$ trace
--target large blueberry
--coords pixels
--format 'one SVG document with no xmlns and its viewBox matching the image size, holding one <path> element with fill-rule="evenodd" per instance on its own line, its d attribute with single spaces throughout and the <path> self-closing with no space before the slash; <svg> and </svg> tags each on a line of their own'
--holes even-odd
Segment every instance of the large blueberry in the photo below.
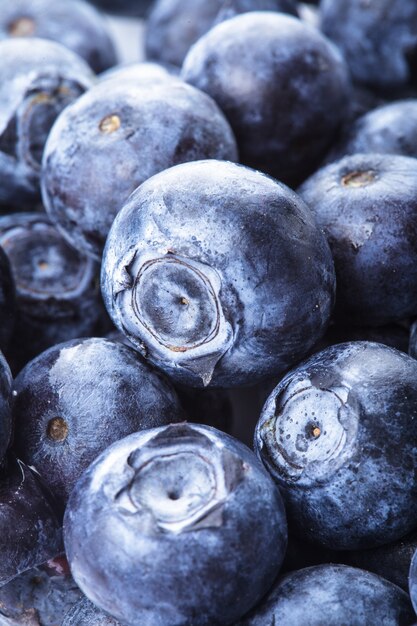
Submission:
<svg viewBox="0 0 417 626">
<path fill-rule="evenodd" d="M 97 266 L 92 260 L 79 254 L 76 250 L 69 246 L 44 213 L 17 213 L 0 217 L 0 244 L 4 249 L 9 261 L 16 286 L 17 309 L 14 332 L 6 353 L 13 371 L 18 372 L 22 366 L 41 352 L 54 344 L 81 336 L 91 335 L 100 317 L 104 315 L 99 288 L 97 282 Z"/>
<path fill-rule="evenodd" d="M 348 74 L 342 57 L 333 45 L 313 27 L 293 17 L 273 12 L 251 12 L 230 19 L 214 27 L 193 46 L 183 63 L 182 78 L 206 92 L 214 98 L 227 117 L 236 135 L 241 159 L 244 164 L 260 169 L 289 184 L 299 183 L 313 171 L 332 142 L 348 108 L 349 94 Z"/>
<path fill-rule="evenodd" d="M 76 53 L 86 61 L 95 72 L 101 72 L 117 63 L 116 52 L 103 17 L 88 3 L 82 0 L 26 0 L 0 0 L 0 39 L 8 37 L 36 37 L 56 41 Z"/>
<path fill-rule="evenodd" d="M 321 0 L 320 7 L 321 27 L 324 33 L 338 45 L 345 56 L 354 79 L 372 87 L 387 89 L 401 86 L 407 83 L 413 76 L 417 50 L 417 5 L 415 0 Z"/>
<path fill-rule="evenodd" d="M 44 562 L 62 552 L 62 537 L 60 516 L 55 503 L 36 472 L 19 460 L 10 457 L 6 467 L 0 472 L 0 549 L 1 553 L 0 568 L 0 585 L 4 584 L 21 573 Z"/>
<path fill-rule="evenodd" d="M 53 123 L 60 111 L 88 88 L 92 84 L 93 74 L 83 59 L 60 44 L 48 40 L 19 38 L 0 41 L 0 206 L 14 206 L 31 208 L 39 198 L 39 180 L 42 155 L 46 139 Z"/>
<path fill-rule="evenodd" d="M 373 626 L 377 624 L 387 626 L 409 626 L 415 620 L 409 597 L 402 589 L 380 577 L 360 569 L 339 565 L 328 564 L 303 569 L 289 574 L 278 580 L 273 589 L 258 607 L 235 626 L 264 626 L 269 625 L 302 626 Z"/>
<path fill-rule="evenodd" d="M 124 623 L 172 626 L 212 626 L 232 623 L 252 607 L 270 587 L 281 565 L 286 545 L 286 522 L 281 497 L 273 482 L 248 448 L 224 433 L 206 426 L 179 424 L 131 435 L 107 449 L 81 477 L 70 498 L 64 520 L 65 545 L 73 576 L 85 594 L 97 605 Z"/>
<path fill-rule="evenodd" d="M 109 234 L 102 264 L 102 290 L 109 313 L 115 323 L 148 359 L 166 371 L 178 382 L 196 386 L 212 384 L 226 387 L 255 383 L 262 378 L 279 374 L 304 355 L 324 331 L 333 303 L 334 281 L 333 265 L 329 249 L 309 210 L 294 192 L 267 176 L 239 165 L 214 160 L 190 163 L 171 168 L 147 180 L 130 198 L 117 217 Z"/>
<path fill-rule="evenodd" d="M 65 502 L 75 482 L 92 461 L 110 444 L 134 432 L 179 421 L 184 418 L 178 399 L 171 385 L 145 363 L 133 349 L 106 339 L 93 338 L 81 340 L 75 340 L 55 346 L 42 354 L 24 368 L 14 381 L 13 402 L 13 415 L 16 424 L 14 446 L 18 454 L 23 460 L 37 469 L 56 497 Z"/>
<path fill-rule="evenodd" d="M 100 259 L 107 234 L 116 215 L 134 189 L 149 177 L 173 165 L 202 158 L 237 159 L 236 143 L 228 122 L 214 101 L 205 94 L 181 81 L 173 79 L 159 82 L 137 84 L 115 79 L 97 85 L 62 113 L 51 131 L 45 150 L 42 170 L 42 192 L 47 212 L 74 246 Z"/>
<path fill-rule="evenodd" d="M 280 486 L 288 507 L 289 525 L 298 536 L 334 549 L 350 549 L 369 548 L 396 540 L 416 527 L 417 501 L 417 477 L 415 471 L 417 459 L 417 362 L 406 354 L 380 344 L 367 342 L 353 342 L 333 346 L 314 356 L 286 375 L 267 400 L 256 429 L 255 442 L 257 453 Z"/>
<path fill-rule="evenodd" d="M 244 12 L 264 10 L 269 11 L 280 11 L 297 16 L 294 0 L 209 0 L 155 0 L 146 23 L 145 51 L 147 58 L 175 65 L 181 66 L 186 55 L 191 46 L 213 26 L 218 22 Z"/>
<path fill-rule="evenodd" d="M 372 153 L 395 154 L 413 157 L 417 157 L 417 100 L 405 100 L 383 105 L 358 118 L 352 126 L 347 128 L 341 139 L 332 149 L 325 161 L 334 161 L 347 155 L 352 155 L 360 153 Z"/>
<path fill-rule="evenodd" d="M 328 239 L 335 263 L 337 286 L 335 314 L 349 324 L 372 325 L 383 325 L 417 314 L 417 159 L 395 155 L 368 154 L 364 155 L 353 155 L 322 168 L 302 185 L 299 192 L 312 211 Z"/>
</svg>

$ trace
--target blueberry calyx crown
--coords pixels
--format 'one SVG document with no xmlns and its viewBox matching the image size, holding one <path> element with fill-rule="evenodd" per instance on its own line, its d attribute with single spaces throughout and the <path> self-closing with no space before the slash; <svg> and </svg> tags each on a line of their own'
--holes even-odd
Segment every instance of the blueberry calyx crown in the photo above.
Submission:
<svg viewBox="0 0 417 626">
<path fill-rule="evenodd" d="M 208 385 L 212 377 L 216 364 L 231 346 L 233 338 L 233 334 L 231 326 L 224 316 L 219 296 L 221 281 L 218 272 L 211 267 L 193 259 L 182 257 L 169 250 L 165 255 L 148 258 L 135 256 L 131 262 L 123 264 L 124 274 L 116 283 L 114 299 L 118 299 L 122 329 L 133 343 L 137 345 L 153 360 L 171 363 L 175 367 L 182 367 L 188 369 L 201 379 L 204 385 Z"/>
<path fill-rule="evenodd" d="M 137 515 L 145 517 L 148 523 L 144 525 L 152 533 L 166 532 L 177 533 L 197 530 L 203 528 L 222 526 L 224 506 L 229 496 L 243 479 L 247 467 L 243 461 L 225 448 L 214 443 L 206 436 L 186 424 L 177 424 L 169 426 L 149 440 L 145 446 L 132 452 L 126 462 L 131 469 L 130 481 L 118 493 L 115 499 L 121 512 L 127 515 Z"/>
<path fill-rule="evenodd" d="M 299 484 L 310 484 L 327 480 L 346 460 L 352 456 L 359 422 L 357 410 L 349 388 L 343 385 L 326 388 L 315 385 L 313 381 L 305 379 L 292 381 L 286 386 L 268 403 L 258 434 L 261 440 L 261 452 L 263 460 L 277 479 Z"/>
</svg>

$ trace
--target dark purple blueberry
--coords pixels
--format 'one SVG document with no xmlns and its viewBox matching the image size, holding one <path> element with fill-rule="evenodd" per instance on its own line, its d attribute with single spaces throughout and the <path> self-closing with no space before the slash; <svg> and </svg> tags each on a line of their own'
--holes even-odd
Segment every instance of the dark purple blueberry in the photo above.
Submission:
<svg viewBox="0 0 417 626">
<path fill-rule="evenodd" d="M 64 617 L 70 608 L 75 605 L 82 596 L 81 592 L 70 575 L 50 575 L 42 568 L 33 568 L 21 574 L 8 583 L 0 588 L 0 626 L 61 626 Z M 86 626 L 79 622 L 76 626 Z"/>
<path fill-rule="evenodd" d="M 397 540 L 416 527 L 417 503 L 417 477 L 415 470 L 417 459 L 417 362 L 406 354 L 381 344 L 366 342 L 353 342 L 333 346 L 312 357 L 285 376 L 267 400 L 256 429 L 255 444 L 258 455 L 279 485 L 287 505 L 290 527 L 297 536 L 333 549 L 348 550 L 370 548 Z"/>
<path fill-rule="evenodd" d="M 62 109 L 77 98 L 92 84 L 93 74 L 83 59 L 60 44 L 51 41 L 34 38 L 28 40 L 20 38 L 0 41 L 0 181 L 0 206 L 31 209 L 40 199 L 39 182 L 42 156 L 45 142 L 54 121 Z"/>
<path fill-rule="evenodd" d="M 252 452 L 241 443 L 222 432 L 207 426 L 180 424 L 134 434 L 108 448 L 87 470 L 76 485 L 67 507 L 64 524 L 66 552 L 74 578 L 89 599 L 120 621 L 130 624 L 150 624 L 208 626 L 231 624 L 258 602 L 274 581 L 282 562 L 287 541 L 285 513 L 279 491 Z"/>
<path fill-rule="evenodd" d="M 87 62 L 96 73 L 103 71 L 117 63 L 116 51 L 103 17 L 88 3 L 83 0 L 26 0 L 0 0 L 0 39 L 11 37 L 16 38 L 36 37 L 56 41 L 76 53 Z"/>
<path fill-rule="evenodd" d="M 68 245 L 44 213 L 18 213 L 0 217 L 0 242 L 9 260 L 16 287 L 17 301 L 17 313 L 14 333 L 6 354 L 13 370 L 16 374 L 27 362 L 44 350 L 57 343 L 81 336 L 91 335 L 100 317 L 104 314 L 97 279 L 97 265 L 90 259 L 80 255 L 77 251 Z"/>
<path fill-rule="evenodd" d="M 171 64 L 175 66 L 181 66 L 188 51 L 194 43 L 217 23 L 224 20 L 249 11 L 280 11 L 297 16 L 294 0 L 209 0 L 155 0 L 146 22 L 145 51 L 147 58 Z"/>
<path fill-rule="evenodd" d="M 334 146 L 326 158 L 326 162 L 335 161 L 347 155 L 352 155 L 362 153 L 394 154 L 413 157 L 417 157 L 417 100 L 404 100 L 380 106 L 359 117 L 351 127 L 346 129 L 346 132 L 339 142 Z"/>
<path fill-rule="evenodd" d="M 15 379 L 13 394 L 13 415 L 15 422 L 14 448 L 23 460 L 38 470 L 51 490 L 60 501 L 66 502 L 74 484 L 92 461 L 110 444 L 134 432 L 184 420 L 184 415 L 174 390 L 167 380 L 144 363 L 136 351 L 119 343 L 101 338 L 91 338 L 70 341 L 53 347 L 28 364 Z"/>
<path fill-rule="evenodd" d="M 156 173 L 176 164 L 203 158 L 237 159 L 236 143 L 230 126 L 214 101 L 202 92 L 176 79 L 159 82 L 137 84 L 115 79 L 97 85 L 63 112 L 55 124 L 49 136 L 44 155 L 42 178 L 42 193 L 47 211 L 62 232 L 76 248 L 100 259 L 109 229 L 117 213 L 137 186 Z"/>
<path fill-rule="evenodd" d="M 15 324 L 16 306 L 16 290 L 9 259 L 0 244 L 0 350 L 5 353 L 9 345 Z"/>
<path fill-rule="evenodd" d="M 283 14 L 268 12 L 252 12 L 235 17 L 215 26 L 192 47 L 183 64 L 182 78 L 206 92 L 216 101 L 227 117 L 236 136 L 242 163 L 261 170 L 291 185 L 301 182 L 316 168 L 335 137 L 348 109 L 350 89 L 347 69 L 339 52 L 317 29 L 295 18 Z"/>
<path fill-rule="evenodd" d="M 269 625 L 302 626 L 339 626 L 343 625 L 356 626 L 374 626 L 378 624 L 386 626 L 410 626 L 415 616 L 413 612 L 408 594 L 383 578 L 363 570 L 342 565 L 327 564 L 307 568 L 291 573 L 278 580 L 273 589 L 258 607 L 235 626 L 264 626 Z"/>
<path fill-rule="evenodd" d="M 376 88 L 389 90 L 394 87 L 400 87 L 409 82 L 415 72 L 417 45 L 417 3 L 413 0 L 322 0 L 320 4 L 321 27 L 324 33 L 338 45 L 346 59 L 353 77 L 358 82 Z"/>
<path fill-rule="evenodd" d="M 263 378 L 278 375 L 303 356 L 324 332 L 332 308 L 334 291 L 333 265 L 329 249 L 309 210 L 294 192 L 264 174 L 236 164 L 213 160 L 184 164 L 164 171 L 144 183 L 130 198 L 116 218 L 108 238 L 102 265 L 102 289 L 107 309 L 115 324 L 150 361 L 170 374 L 176 382 L 192 386 L 229 387 L 254 384 Z"/>
<path fill-rule="evenodd" d="M 112 617 L 104 613 L 91 602 L 86 597 L 77 602 L 66 614 L 61 626 L 122 626 L 121 623 Z"/>
<path fill-rule="evenodd" d="M 60 514 L 55 503 L 37 473 L 21 461 L 11 458 L 0 474 L 0 585 L 7 583 L 19 574 L 41 564 L 63 551 Z"/>
<path fill-rule="evenodd" d="M 335 263 L 337 286 L 335 316 L 346 324 L 373 325 L 378 326 L 392 323 L 417 314 L 417 159 L 395 155 L 368 154 L 364 155 L 353 155 L 322 168 L 303 184 L 298 192 L 312 211 L 328 239 Z"/>
</svg>

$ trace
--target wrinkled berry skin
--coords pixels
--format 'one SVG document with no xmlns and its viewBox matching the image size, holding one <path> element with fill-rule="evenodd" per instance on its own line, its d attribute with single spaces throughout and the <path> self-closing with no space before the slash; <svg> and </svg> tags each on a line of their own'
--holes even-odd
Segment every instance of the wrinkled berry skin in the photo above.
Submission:
<svg viewBox="0 0 417 626">
<path fill-rule="evenodd" d="M 410 626 L 415 617 L 407 594 L 395 585 L 380 577 L 360 569 L 340 565 L 326 564 L 293 572 L 278 580 L 273 589 L 263 601 L 260 606 L 235 626 L 266 626 L 266 624 L 282 624 L 286 626 L 324 626 L 338 626 L 342 624 L 352 626 L 372 626 L 376 624 L 387 626 Z"/>
<path fill-rule="evenodd" d="M 337 44 L 346 59 L 353 77 L 356 81 L 377 89 L 387 89 L 404 86 L 410 81 L 412 74 L 409 57 L 415 56 L 417 44 L 417 5 L 414 0 L 382 0 L 367 2 L 360 0 L 322 0 L 320 7 L 321 28 L 326 35 Z"/>
<path fill-rule="evenodd" d="M 39 201 L 39 188 L 40 166 L 44 144 L 53 122 L 61 110 L 92 85 L 93 74 L 87 64 L 73 52 L 55 42 L 33 38 L 29 42 L 25 39 L 7 39 L 0 42 L 0 57 L 2 61 L 0 68 L 0 206 L 30 208 Z"/>
<path fill-rule="evenodd" d="M 413 157 L 417 157 L 417 100 L 404 100 L 380 106 L 360 117 L 355 122 L 347 131 L 342 138 L 332 149 L 326 158 L 326 162 L 336 161 L 347 155 L 370 153 L 394 154 Z"/>
<path fill-rule="evenodd" d="M 0 546 L 2 557 L 0 564 L 0 585 L 5 584 L 19 574 L 52 558 L 63 551 L 61 525 L 56 506 L 49 493 L 45 488 L 37 474 L 21 461 L 11 458 L 0 476 Z"/>
<path fill-rule="evenodd" d="M 174 390 L 169 383 L 142 361 L 136 352 L 118 342 L 97 338 L 91 338 L 62 343 L 46 351 L 25 367 L 14 381 L 13 402 L 13 416 L 16 424 L 14 447 L 20 457 L 38 470 L 58 500 L 66 502 L 72 487 L 91 462 L 110 444 L 138 430 L 165 425 L 185 418 Z"/>
<path fill-rule="evenodd" d="M 279 485 L 287 505 L 290 526 L 298 536 L 332 549 L 346 550 L 370 548 L 397 540 L 415 528 L 417 508 L 417 478 L 414 471 L 417 460 L 417 434 L 414 425 L 417 415 L 417 362 L 406 354 L 380 344 L 367 342 L 352 342 L 331 347 L 312 357 L 291 372 L 279 383 L 266 402 L 256 429 L 255 442 L 257 453 Z"/>
<path fill-rule="evenodd" d="M 63 112 L 52 129 L 45 148 L 42 170 L 42 194 L 47 212 L 74 247 L 100 260 L 107 234 L 117 213 L 134 189 L 152 175 L 173 165 L 203 158 L 237 159 L 236 143 L 230 126 L 214 101 L 205 94 L 180 81 L 171 79 L 165 81 L 134 85 L 123 80 L 102 83 L 96 86 Z"/>
<path fill-rule="evenodd" d="M 146 22 L 145 41 L 145 51 L 147 58 L 177 66 L 181 66 L 188 51 L 194 43 L 217 23 L 246 12 L 263 10 L 270 11 L 280 11 L 297 16 L 294 0 L 212 0 L 208 2 L 204 0 L 157 0 L 154 4 Z"/>
<path fill-rule="evenodd" d="M 17 213 L 0 217 L 0 242 L 9 260 L 16 287 L 16 299 L 17 309 L 14 331 L 6 353 L 14 373 L 18 372 L 27 362 L 46 349 L 57 343 L 85 335 L 91 335 L 100 318 L 104 313 L 97 281 L 97 265 L 92 260 L 79 254 L 76 250 L 69 246 L 44 213 Z"/>
<path fill-rule="evenodd" d="M 64 522 L 66 552 L 74 578 L 89 599 L 119 620 L 133 626 L 137 624 L 160 624 L 171 626 L 232 624 L 259 600 L 271 585 L 281 565 L 286 545 L 286 522 L 281 497 L 273 482 L 249 449 L 232 437 L 208 426 L 180 424 L 134 434 L 108 448 L 84 473 L 71 495 Z"/>
<path fill-rule="evenodd" d="M 68 611 L 61 626 L 122 626 L 119 621 L 105 614 L 86 598 L 83 598 Z"/>
<path fill-rule="evenodd" d="M 417 232 L 415 227 L 417 219 L 417 159 L 395 155 L 353 155 L 322 168 L 306 181 L 298 191 L 315 215 L 318 223 L 327 237 L 335 263 L 337 286 L 335 316 L 349 324 L 377 326 L 388 324 L 417 314 Z"/>
<path fill-rule="evenodd" d="M 12 429 L 11 397 L 12 385 L 12 376 L 7 362 L 2 353 L 0 351 L 0 464 L 2 464 L 11 439 Z"/>
<path fill-rule="evenodd" d="M 102 264 L 102 291 L 107 309 L 115 324 L 150 361 L 167 372 L 176 382 L 192 386 L 230 387 L 255 383 L 262 378 L 279 374 L 302 357 L 324 331 L 333 305 L 334 282 L 333 265 L 329 249 L 309 210 L 291 190 L 265 175 L 236 164 L 213 160 L 190 163 L 166 170 L 147 181 L 133 194 L 116 218 L 108 238 Z"/>
<path fill-rule="evenodd" d="M 269 174 L 290 185 L 300 183 L 317 167 L 336 134 L 348 107 L 350 87 L 345 63 L 336 48 L 313 27 L 291 16 L 269 12 L 251 12 L 230 19 L 214 27 L 193 46 L 186 57 L 182 70 L 182 78 L 212 96 L 228 118 L 237 139 L 241 162 Z"/>
<path fill-rule="evenodd" d="M 8 257 L 0 245 L 0 350 L 4 353 L 9 345 L 15 324 L 16 306 L 16 292 L 15 285 Z"/>
<path fill-rule="evenodd" d="M 116 52 L 103 18 L 91 5 L 83 0 L 29 0 L 0 0 L 0 39 L 11 37 L 36 37 L 55 41 L 70 49 L 84 59 L 96 73 L 103 71 L 117 63 Z"/>
</svg>

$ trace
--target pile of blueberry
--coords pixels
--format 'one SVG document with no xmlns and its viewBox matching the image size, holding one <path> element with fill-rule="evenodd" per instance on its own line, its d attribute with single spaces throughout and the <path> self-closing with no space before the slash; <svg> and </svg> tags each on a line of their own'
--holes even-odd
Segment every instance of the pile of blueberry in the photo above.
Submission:
<svg viewBox="0 0 417 626">
<path fill-rule="evenodd" d="M 416 0 L 324 0 L 308 3 L 285 0 L 0 0 L 0 626 L 412 626 L 417 620 L 417 8 Z M 122 65 L 105 12 L 143 21 L 145 61 Z"/>
</svg>

